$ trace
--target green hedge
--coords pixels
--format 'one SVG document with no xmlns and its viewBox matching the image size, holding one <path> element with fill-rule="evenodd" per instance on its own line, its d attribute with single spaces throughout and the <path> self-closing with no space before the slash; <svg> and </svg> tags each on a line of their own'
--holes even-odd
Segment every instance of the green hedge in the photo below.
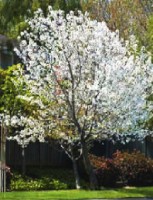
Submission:
<svg viewBox="0 0 153 200">
<path fill-rule="evenodd" d="M 21 191 L 40 190 L 57 190 L 72 189 L 75 187 L 75 183 L 72 170 L 54 169 L 42 169 L 32 168 L 30 169 L 29 169 L 26 176 L 22 176 L 22 175 L 16 172 L 13 173 L 13 176 L 11 180 L 11 184 L 10 187 L 11 191 Z"/>
</svg>

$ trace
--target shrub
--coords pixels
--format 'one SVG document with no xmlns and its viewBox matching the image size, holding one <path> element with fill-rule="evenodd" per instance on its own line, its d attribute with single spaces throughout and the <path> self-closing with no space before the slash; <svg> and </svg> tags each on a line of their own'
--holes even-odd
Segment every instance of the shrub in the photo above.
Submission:
<svg viewBox="0 0 153 200">
<path fill-rule="evenodd" d="M 100 186 L 115 186 L 115 185 L 118 181 L 122 183 L 122 185 L 129 184 L 127 185 L 142 186 L 149 185 L 153 184 L 153 160 L 149 158 L 147 158 L 141 153 L 137 151 L 131 152 L 133 153 L 123 152 L 117 151 L 117 152 L 113 154 L 113 158 L 111 159 L 107 159 L 103 157 L 98 157 L 91 155 L 90 154 L 90 159 L 93 166 L 94 166 L 98 181 Z"/>
<path fill-rule="evenodd" d="M 98 180 L 99 186 L 115 186 L 116 183 L 119 176 L 117 175 L 119 174 L 118 169 L 114 164 L 114 161 L 111 159 L 106 159 L 103 157 L 99 157 L 91 155 L 90 154 L 90 158 L 91 162 L 95 169 L 96 175 Z"/>
<path fill-rule="evenodd" d="M 44 178 L 45 179 L 37 179 L 33 180 L 30 178 L 26 178 L 28 177 L 24 178 L 21 177 L 16 180 L 14 178 L 11 182 L 11 190 L 16 191 L 22 191 L 39 190 L 53 190 L 68 189 L 67 183 L 66 185 L 65 183 L 58 181 L 60 180 L 52 179 L 52 180 Z"/>
<path fill-rule="evenodd" d="M 117 151 L 113 156 L 114 164 L 118 169 L 120 173 L 119 179 L 123 182 L 129 184 L 127 185 L 132 185 L 141 186 L 148 185 L 153 183 L 153 160 L 149 158 L 147 158 L 141 153 L 137 151 L 131 152 L 133 153 L 123 152 Z"/>
<path fill-rule="evenodd" d="M 74 189 L 75 187 L 75 181 L 74 174 L 73 170 L 69 169 L 57 168 L 29 168 L 27 171 L 27 175 L 30 177 L 37 179 L 45 179 L 43 178 L 47 179 L 49 178 L 51 180 L 56 179 L 54 180 L 59 180 L 61 182 L 65 183 L 67 185 L 68 189 Z"/>
<path fill-rule="evenodd" d="M 23 177 L 18 173 L 14 173 L 13 177 L 11 181 L 11 187 L 10 185 L 11 190 L 15 191 L 19 191 L 40 190 L 56 190 L 67 189 L 71 189 L 75 187 L 75 184 L 74 179 L 72 175 L 71 170 L 55 170 L 51 169 L 51 170 L 48 169 L 44 170 L 46 169 L 40 170 L 42 169 L 36 169 L 34 168 L 30 170 L 28 175 Z"/>
</svg>

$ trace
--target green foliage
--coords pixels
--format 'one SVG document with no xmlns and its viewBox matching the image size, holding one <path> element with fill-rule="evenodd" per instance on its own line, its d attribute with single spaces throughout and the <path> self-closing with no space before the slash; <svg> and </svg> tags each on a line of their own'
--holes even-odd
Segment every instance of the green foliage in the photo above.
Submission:
<svg viewBox="0 0 153 200">
<path fill-rule="evenodd" d="M 106 186 L 114 186 L 117 182 L 118 181 L 122 182 L 123 185 L 128 184 L 128 185 L 141 186 L 153 184 L 153 160 L 149 158 L 146 158 L 142 153 L 135 151 L 131 153 L 118 151 L 114 154 L 112 159 L 107 159 L 103 157 L 98 157 L 91 155 L 90 156 L 91 161 L 96 171 L 97 177 L 99 181 L 99 185 Z"/>
<path fill-rule="evenodd" d="M 147 27 L 146 30 L 147 28 L 146 32 L 145 39 L 145 44 L 149 52 L 150 51 L 153 57 L 153 15 L 151 15 L 148 20 L 147 23 Z"/>
<path fill-rule="evenodd" d="M 30 14 L 28 11 L 30 3 L 28 0 L 21 1 L 19 0 L 9 0 L 5 1 L 3 0 L 0 12 L 1 21 L 0 22 L 0 33 L 6 35 L 11 38 L 16 38 L 18 34 L 22 29 L 23 24 L 20 28 L 20 23 L 25 21 L 24 20 L 25 16 L 29 16 Z"/>
<path fill-rule="evenodd" d="M 0 112 L 2 112 L 7 111 L 10 116 L 16 115 L 19 112 L 21 112 L 27 115 L 32 115 L 33 111 L 36 111 L 37 109 L 37 105 L 30 105 L 24 100 L 19 98 L 19 95 L 24 95 L 31 96 L 30 91 L 29 93 L 28 88 L 24 81 L 22 77 L 22 73 L 24 73 L 24 70 L 22 65 L 18 64 L 16 65 L 14 65 L 7 68 L 9 69 L 4 69 L 0 68 L 0 95 L 1 93 L 0 102 Z"/>
<path fill-rule="evenodd" d="M 12 181 L 11 182 L 11 190 L 14 191 L 21 191 L 38 190 L 61 190 L 66 189 L 68 188 L 67 184 L 64 183 L 60 181 L 61 180 L 47 178 L 45 177 L 41 179 L 33 179 L 28 177 L 24 177 L 24 178 L 18 175 L 19 176 L 14 177 Z"/>
<path fill-rule="evenodd" d="M 22 77 L 22 73 L 24 73 L 23 66 L 22 67 L 19 63 L 18 65 L 14 65 L 7 68 L 9 69 L 0 69 L 0 113 L 2 113 L 10 116 L 11 117 L 15 115 L 17 115 L 21 113 L 26 116 L 30 116 L 37 117 L 37 110 L 38 106 L 36 105 L 32 105 L 28 103 L 24 100 L 19 98 L 19 95 L 24 95 L 22 94 L 29 96 L 30 94 L 28 90 L 28 88 L 24 81 Z M 15 133 L 16 128 L 14 127 L 9 127 L 11 126 L 7 127 L 8 133 L 9 135 L 13 136 Z"/>
<path fill-rule="evenodd" d="M 153 45 L 149 44 L 149 41 L 147 41 L 146 35 L 148 31 L 147 24 L 147 20 L 150 25 L 150 30 L 152 33 L 152 23 L 150 18 L 153 12 L 153 0 L 142 0 L 144 1 L 138 0 L 115 0 L 111 1 L 105 0 L 95 0 L 97 1 L 89 0 L 85 0 L 87 1 L 82 1 L 82 10 L 84 11 L 88 11 L 91 17 L 100 21 L 106 21 L 107 24 L 110 29 L 114 31 L 119 29 L 120 37 L 126 40 L 129 39 L 130 34 L 131 35 L 135 35 L 135 36 L 139 42 L 139 46 L 144 46 L 151 50 Z"/>
<path fill-rule="evenodd" d="M 153 15 L 150 15 L 150 16 L 147 21 L 147 24 L 145 36 L 145 43 L 146 49 L 150 52 L 152 57 L 152 62 L 153 60 Z M 146 123 L 146 126 L 151 130 L 153 130 L 153 109 L 150 114 L 151 114 L 150 117 Z M 153 102 L 153 95 L 152 93 L 150 96 L 148 96 L 147 100 L 150 104 L 150 101 Z"/>
<path fill-rule="evenodd" d="M 17 113 L 22 111 L 23 112 L 26 114 L 31 114 L 32 110 L 35 108 L 30 105 L 27 105 L 26 101 L 20 99 L 18 96 L 19 95 L 27 94 L 28 96 L 28 91 L 26 86 L 25 83 L 18 79 L 21 78 L 22 80 L 22 73 L 19 72 L 22 71 L 23 71 L 23 67 L 19 64 L 17 65 L 9 66 L 7 70 L 0 68 L 0 95 L 1 93 L 0 102 L 0 112 L 3 112 L 7 110 L 8 114 L 11 116 L 16 115 Z"/>
<path fill-rule="evenodd" d="M 67 12 L 70 10 L 81 9 L 80 2 L 79 0 L 67 0 L 69 1 L 61 0 L 33 0 L 35 1 L 27 0 L 6 0 L 8 1 L 3 0 L 1 1 L 0 2 L 0 19 L 1 17 L 0 24 L 0 34 L 2 34 L 6 35 L 10 38 L 17 38 L 20 32 L 27 28 L 27 24 L 25 23 L 25 19 L 33 16 L 34 12 L 40 7 L 43 11 L 46 16 L 47 10 L 49 5 L 53 6 L 54 9 L 61 9 L 66 11 Z"/>
<path fill-rule="evenodd" d="M 0 92 L 1 96 L 0 101 L 0 112 L 5 112 L 3 111 L 7 110 L 11 116 L 12 115 L 18 110 L 21 109 L 21 105 L 22 106 L 19 99 L 18 100 L 17 95 L 21 94 L 23 93 L 23 89 L 24 85 L 20 84 L 17 79 L 19 79 L 15 76 L 14 72 L 20 68 L 22 66 L 18 65 L 13 65 L 6 70 L 2 69 L 0 69 Z"/>
<path fill-rule="evenodd" d="M 11 190 L 14 191 L 20 191 L 39 190 L 57 190 L 70 189 L 75 188 L 74 182 L 73 171 L 66 169 L 43 169 L 33 168 L 28 170 L 27 176 L 22 176 L 18 173 L 14 173 L 13 177 L 11 181 Z"/>
<path fill-rule="evenodd" d="M 66 186 L 70 189 L 75 188 L 74 177 L 74 175 L 73 170 L 65 169 L 56 169 L 46 168 L 40 169 L 36 168 L 32 168 L 28 170 L 27 173 L 28 176 L 38 179 L 47 178 L 49 177 L 51 180 L 59 180 L 64 183 L 68 185 Z"/>
</svg>

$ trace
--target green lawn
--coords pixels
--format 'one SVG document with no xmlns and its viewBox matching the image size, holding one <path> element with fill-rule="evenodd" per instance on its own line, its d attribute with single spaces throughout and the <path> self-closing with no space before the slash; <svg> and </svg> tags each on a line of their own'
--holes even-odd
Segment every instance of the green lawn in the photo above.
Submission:
<svg viewBox="0 0 153 200">
<path fill-rule="evenodd" d="M 79 191 L 73 190 L 66 190 L 52 191 L 26 192 L 8 192 L 4 194 L 2 193 L 0 193 L 0 200 L 48 200 L 52 199 L 57 200 L 73 200 L 73 199 L 77 200 L 82 199 L 82 200 L 96 198 L 116 198 L 135 197 L 153 197 L 153 187 L 142 187 L 138 188 L 134 188 L 114 189 L 106 189 L 99 191 L 87 191 L 83 190 Z"/>
</svg>

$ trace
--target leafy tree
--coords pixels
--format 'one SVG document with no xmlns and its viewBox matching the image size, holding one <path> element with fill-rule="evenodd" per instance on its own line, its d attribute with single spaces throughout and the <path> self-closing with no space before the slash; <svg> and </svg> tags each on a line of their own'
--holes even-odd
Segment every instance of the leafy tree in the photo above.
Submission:
<svg viewBox="0 0 153 200">
<path fill-rule="evenodd" d="M 153 59 L 153 15 L 151 15 L 148 19 L 147 24 L 147 28 L 145 38 L 145 43 L 147 50 L 151 53 L 152 57 L 152 61 Z M 153 114 L 152 117 L 147 121 L 146 126 L 150 128 L 149 129 L 153 130 Z M 153 102 L 153 93 L 146 99 L 150 102 L 150 101 Z M 152 111 L 153 113 L 153 110 Z"/>
<path fill-rule="evenodd" d="M 16 97 L 20 94 L 24 94 L 22 90 L 23 88 L 23 86 L 17 81 L 17 77 L 15 76 L 14 72 L 18 70 L 20 67 L 19 65 L 15 65 L 10 67 L 6 70 L 2 69 L 0 69 L 0 92 L 1 96 L 0 101 L 0 119 L 1 117 L 0 123 L 1 125 L 2 121 L 1 120 L 4 120 L 4 115 L 6 115 L 10 117 L 18 114 L 18 112 L 22 109 L 23 111 L 23 104 L 22 104 L 20 99 Z M 7 132 L 8 132 L 12 135 L 13 131 L 14 133 L 14 128 L 10 127 L 7 127 Z M 15 82 L 19 84 L 14 84 Z M 23 166 L 25 166 L 24 164 Z"/>
<path fill-rule="evenodd" d="M 81 9 L 80 5 L 79 0 L 67 0 L 69 1 L 63 0 L 21 0 L 2 0 L 0 3 L 0 19 L 1 17 L 0 24 L 0 33 L 6 35 L 11 38 L 16 38 L 22 30 L 24 30 L 27 26 L 26 22 L 25 24 L 25 19 L 33 16 L 34 12 L 35 11 L 39 8 L 41 8 L 46 15 L 47 11 L 48 5 L 52 5 L 55 9 L 62 9 L 66 11 L 70 10 Z"/>
<path fill-rule="evenodd" d="M 145 43 L 147 48 L 151 53 L 153 56 L 153 16 L 150 16 L 147 22 L 147 28 L 145 36 Z"/>
<path fill-rule="evenodd" d="M 147 29 L 146 34 L 146 38 L 145 42 L 147 50 L 150 52 L 152 56 L 152 61 L 153 59 L 153 16 L 150 16 L 149 20 L 148 18 Z M 150 130 L 153 130 L 153 114 L 152 117 L 147 121 L 146 126 L 149 127 Z M 152 94 L 146 99 L 150 102 L 153 102 L 153 94 Z"/>
<path fill-rule="evenodd" d="M 6 123 L 8 135 L 8 139 L 12 139 L 16 140 L 19 145 L 21 146 L 22 150 L 22 159 L 23 157 L 22 166 L 22 171 L 24 175 L 25 173 L 25 149 L 30 142 L 35 142 L 36 139 L 42 140 L 39 138 L 41 137 L 40 132 L 36 131 L 33 128 L 33 134 L 30 134 L 29 131 L 31 128 L 29 130 L 29 126 L 34 127 L 36 126 L 39 127 L 40 121 L 38 124 L 38 121 L 36 117 L 36 111 L 37 107 L 35 104 L 31 105 L 17 96 L 21 95 L 25 95 L 25 93 L 30 96 L 30 94 L 27 90 L 26 84 L 24 83 L 22 78 L 23 68 L 19 63 L 18 65 L 14 65 L 9 67 L 7 70 L 1 69 L 0 70 L 0 96 L 1 94 L 0 103 L 0 124 L 2 119 L 3 120 L 8 123 Z M 17 123 L 21 116 L 21 112 L 22 114 L 22 125 L 21 123 Z M 40 126 L 40 130 L 41 132 L 41 128 Z"/>
<path fill-rule="evenodd" d="M 98 20 L 99 21 L 107 21 L 110 17 L 109 8 L 108 10 L 109 4 L 109 0 L 83 0 L 85 1 L 81 1 L 82 10 L 85 12 L 85 11 L 89 12 L 91 18 L 94 19 Z"/>
<path fill-rule="evenodd" d="M 101 139 L 106 138 L 119 138 L 138 135 L 138 138 L 144 138 L 148 133 L 143 124 L 150 114 L 150 104 L 148 103 L 146 108 L 146 98 L 152 87 L 152 70 L 151 59 L 149 55 L 145 53 L 143 48 L 138 54 L 135 38 L 131 37 L 131 39 L 124 44 L 119 38 L 119 33 L 110 31 L 104 22 L 99 22 L 90 20 L 87 15 L 83 15 L 80 11 L 76 17 L 72 11 L 66 15 L 61 11 L 54 11 L 50 6 L 48 14 L 45 18 L 41 10 L 37 11 L 33 19 L 29 21 L 29 30 L 21 33 L 21 39 L 20 48 L 17 52 L 24 64 L 28 73 L 24 78 L 29 90 L 34 98 L 32 100 L 26 96 L 21 97 L 31 102 L 37 99 L 37 103 L 40 108 L 39 117 L 44 123 L 48 133 L 54 137 L 54 134 L 61 142 L 61 138 L 71 143 L 71 146 L 76 146 L 75 141 L 79 142 L 79 147 L 82 153 L 85 168 L 89 176 L 90 184 L 92 189 L 97 187 L 97 181 L 92 166 L 88 157 L 89 147 L 89 142 L 97 138 Z"/>
<path fill-rule="evenodd" d="M 110 3 L 109 9 L 111 13 L 111 18 L 108 23 L 110 28 L 111 27 L 114 30 L 118 29 L 120 31 L 121 37 L 125 38 L 126 39 L 131 35 L 133 34 L 134 35 L 139 39 L 140 43 L 144 45 L 144 37 L 146 29 L 146 23 L 148 15 L 149 14 L 145 11 L 144 6 L 145 5 L 141 4 L 141 1 L 137 0 L 133 1 L 129 0 L 122 0 L 124 1 L 119 0 L 115 0 Z M 126 13 L 125 11 L 126 9 Z"/>
<path fill-rule="evenodd" d="M 85 3 L 82 3 L 83 8 L 84 12 L 85 10 L 89 11 L 90 14 L 92 18 L 96 19 L 99 21 L 105 21 L 110 29 L 114 31 L 118 29 L 120 33 L 120 37 L 126 39 L 128 39 L 131 34 L 135 35 L 139 41 L 141 45 L 145 45 L 146 43 L 145 37 L 147 21 L 148 17 L 150 16 L 153 11 L 153 1 L 143 0 L 115 0 L 111 1 L 105 0 L 98 0 L 96 1 L 90 0 L 86 1 L 82 1 Z"/>
<path fill-rule="evenodd" d="M 15 80 L 17 83 L 17 77 L 15 77 L 14 73 L 19 67 L 19 65 L 13 65 L 6 70 L 1 68 L 0 71 L 0 75 L 1 79 L 0 84 L 0 91 L 1 95 L 0 102 L 0 112 L 4 112 L 6 109 L 10 116 L 14 116 L 12 115 L 17 114 L 17 112 L 20 108 L 21 104 L 18 102 L 20 101 L 17 97 L 17 95 L 22 94 L 24 94 L 22 90 L 24 88 L 20 85 L 16 86 L 14 83 Z"/>
</svg>

